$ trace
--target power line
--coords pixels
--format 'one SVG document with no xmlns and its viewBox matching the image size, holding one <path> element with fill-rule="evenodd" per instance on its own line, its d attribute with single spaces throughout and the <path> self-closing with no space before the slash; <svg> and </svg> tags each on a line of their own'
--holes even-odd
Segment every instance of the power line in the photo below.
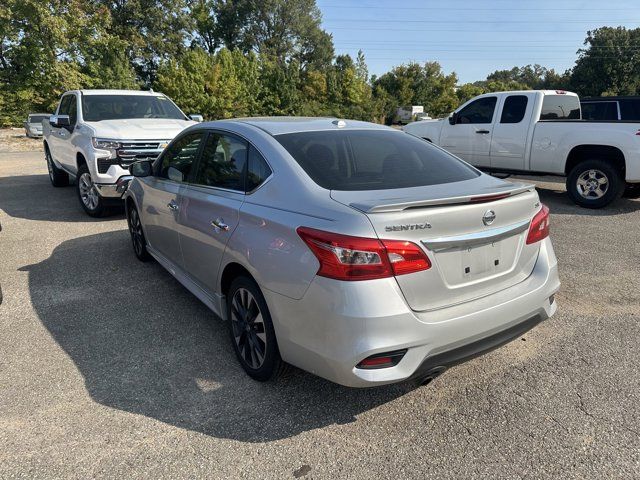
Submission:
<svg viewBox="0 0 640 480">
<path fill-rule="evenodd" d="M 428 24 L 439 24 L 443 23 L 464 24 L 482 24 L 493 23 L 516 24 L 531 24 L 532 20 L 506 20 L 497 18 L 495 19 L 473 20 L 423 20 L 401 19 L 386 19 L 382 20 L 374 19 L 352 18 L 343 18 L 337 19 L 325 18 L 322 22 L 338 22 L 342 23 L 346 22 L 351 23 L 363 22 L 370 23 L 405 23 Z M 583 20 L 556 20 L 555 21 L 563 24 L 568 23 L 613 23 L 620 22 L 638 24 L 640 21 L 628 21 L 628 19 L 612 20 L 593 19 Z"/>
<path fill-rule="evenodd" d="M 453 32 L 476 33 L 489 33 L 493 34 L 500 33 L 551 33 L 555 34 L 562 33 L 586 33 L 585 30 L 564 30 L 559 31 L 558 29 L 552 30 L 525 30 L 521 29 L 515 30 L 483 30 L 461 29 L 433 29 L 429 28 L 428 32 Z M 398 28 L 370 27 L 372 28 L 364 27 L 333 27 L 329 30 L 369 31 L 391 31 L 398 32 Z M 408 32 L 425 32 L 425 29 L 407 29 L 403 28 L 401 33 Z"/>
</svg>

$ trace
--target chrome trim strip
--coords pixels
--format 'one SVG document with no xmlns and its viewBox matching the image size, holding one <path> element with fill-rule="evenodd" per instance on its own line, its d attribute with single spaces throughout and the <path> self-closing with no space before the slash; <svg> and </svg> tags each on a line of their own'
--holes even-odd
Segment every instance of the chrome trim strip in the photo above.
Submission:
<svg viewBox="0 0 640 480">
<path fill-rule="evenodd" d="M 456 248 L 466 248 L 474 246 L 483 245 L 501 240 L 505 238 L 510 237 L 523 232 L 529 228 L 530 220 L 519 223 L 491 229 L 479 232 L 457 236 L 443 237 L 420 241 L 424 246 L 433 251 L 439 251 Z"/>
</svg>

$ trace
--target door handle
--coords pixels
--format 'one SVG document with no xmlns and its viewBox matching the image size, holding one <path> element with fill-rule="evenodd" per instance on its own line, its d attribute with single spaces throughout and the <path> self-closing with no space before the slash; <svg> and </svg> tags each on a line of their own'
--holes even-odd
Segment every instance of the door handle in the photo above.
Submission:
<svg viewBox="0 0 640 480">
<path fill-rule="evenodd" d="M 226 224 L 225 224 L 223 219 L 222 218 L 218 218 L 218 219 L 212 221 L 211 224 L 214 228 L 219 229 L 224 231 L 228 231 L 230 227 Z"/>
<path fill-rule="evenodd" d="M 488 134 L 491 132 L 488 130 L 477 130 L 476 133 L 479 134 Z"/>
<path fill-rule="evenodd" d="M 179 205 L 173 200 L 170 201 L 167 205 L 168 208 L 173 211 L 178 211 L 179 209 Z"/>
</svg>

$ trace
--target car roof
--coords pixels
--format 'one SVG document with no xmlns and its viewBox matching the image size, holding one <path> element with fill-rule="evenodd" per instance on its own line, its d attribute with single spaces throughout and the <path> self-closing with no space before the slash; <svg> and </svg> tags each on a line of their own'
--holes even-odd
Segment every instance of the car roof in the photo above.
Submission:
<svg viewBox="0 0 640 480">
<path fill-rule="evenodd" d="M 89 89 L 87 90 L 79 90 L 84 95 L 135 95 L 160 96 L 164 96 L 162 93 L 150 91 L 136 90 L 128 90 L 106 89 Z"/>
<path fill-rule="evenodd" d="M 249 117 L 247 118 L 241 118 L 202 123 L 201 126 L 206 127 L 215 128 L 219 126 L 242 123 L 251 125 L 257 127 L 273 136 L 290 133 L 295 133 L 315 131 L 358 130 L 395 130 L 389 127 L 373 123 L 354 120 L 345 120 L 332 117 Z"/>
</svg>

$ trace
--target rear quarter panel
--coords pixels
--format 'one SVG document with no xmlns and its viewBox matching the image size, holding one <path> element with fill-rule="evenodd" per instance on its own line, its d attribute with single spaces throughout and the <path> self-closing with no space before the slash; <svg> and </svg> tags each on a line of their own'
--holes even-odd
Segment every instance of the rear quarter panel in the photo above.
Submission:
<svg viewBox="0 0 640 480">
<path fill-rule="evenodd" d="M 640 123 L 564 121 L 543 121 L 536 124 L 532 144 L 529 170 L 534 171 L 564 175 L 567 158 L 569 154 L 575 147 L 583 145 L 596 145 L 616 147 L 624 153 L 626 165 L 626 181 L 640 181 Z"/>
<path fill-rule="evenodd" d="M 412 135 L 428 140 L 437 145 L 440 145 L 440 136 L 442 129 L 444 120 L 423 120 L 421 121 L 417 121 L 403 127 L 403 131 Z"/>
</svg>

